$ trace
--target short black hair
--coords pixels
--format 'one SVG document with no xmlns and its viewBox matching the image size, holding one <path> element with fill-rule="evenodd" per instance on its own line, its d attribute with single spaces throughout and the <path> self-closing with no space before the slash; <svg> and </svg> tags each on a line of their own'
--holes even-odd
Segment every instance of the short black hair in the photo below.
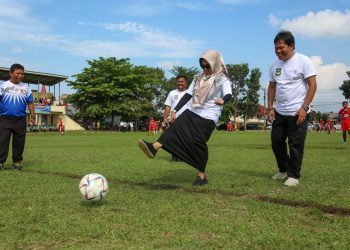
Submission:
<svg viewBox="0 0 350 250">
<path fill-rule="evenodd" d="M 282 30 L 275 36 L 274 40 L 274 44 L 275 43 L 281 40 L 282 41 L 283 41 L 289 46 L 293 44 L 295 49 L 295 41 L 294 37 L 290 31 L 284 30 Z"/>
<path fill-rule="evenodd" d="M 24 66 L 23 66 L 20 64 L 16 63 L 12 65 L 11 64 L 10 71 L 12 74 L 15 70 L 19 69 L 22 69 L 24 72 Z"/>
<path fill-rule="evenodd" d="M 187 76 L 183 75 L 179 75 L 176 77 L 176 81 L 177 80 L 181 78 L 183 78 L 187 81 L 185 82 L 188 82 L 188 80 Z"/>
<path fill-rule="evenodd" d="M 349 103 L 347 101 L 343 101 L 342 104 L 343 106 L 346 102 L 347 105 Z"/>
</svg>

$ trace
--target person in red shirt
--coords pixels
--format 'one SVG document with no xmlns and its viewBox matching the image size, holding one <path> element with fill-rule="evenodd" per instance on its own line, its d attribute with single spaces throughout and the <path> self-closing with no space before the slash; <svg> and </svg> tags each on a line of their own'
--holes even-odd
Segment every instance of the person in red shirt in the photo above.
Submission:
<svg viewBox="0 0 350 250">
<path fill-rule="evenodd" d="M 332 127 L 332 122 L 330 118 L 329 117 L 326 123 L 326 130 L 328 134 L 330 134 Z"/>
<path fill-rule="evenodd" d="M 324 127 L 325 123 L 323 119 L 320 119 L 320 129 L 322 132 L 325 128 Z"/>
<path fill-rule="evenodd" d="M 63 123 L 61 118 L 59 118 L 58 123 L 58 131 L 61 136 L 65 135 L 64 134 Z"/>
<path fill-rule="evenodd" d="M 343 108 L 340 110 L 338 114 L 340 115 L 341 119 L 341 128 L 343 132 L 343 143 L 346 144 L 346 130 L 348 133 L 350 137 L 350 110 L 348 107 L 348 103 L 347 101 L 343 101 L 342 104 Z"/>
<path fill-rule="evenodd" d="M 232 121 L 229 121 L 227 124 L 227 130 L 228 132 L 232 132 L 233 130 L 233 126 Z"/>
<path fill-rule="evenodd" d="M 149 129 L 148 134 L 150 135 L 151 133 L 151 135 L 155 134 L 156 128 L 156 122 L 152 116 L 149 122 Z"/>
</svg>

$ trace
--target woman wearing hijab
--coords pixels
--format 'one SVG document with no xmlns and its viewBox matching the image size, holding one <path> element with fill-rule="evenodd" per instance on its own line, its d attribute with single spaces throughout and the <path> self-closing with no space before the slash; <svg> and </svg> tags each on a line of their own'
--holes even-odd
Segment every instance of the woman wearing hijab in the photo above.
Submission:
<svg viewBox="0 0 350 250">
<path fill-rule="evenodd" d="M 206 165 L 208 160 L 208 151 L 207 142 L 216 126 L 222 111 L 224 104 L 231 100 L 232 94 L 231 82 L 221 54 L 215 50 L 210 50 L 203 53 L 199 61 L 200 66 L 204 71 L 196 75 L 187 92 L 181 99 L 172 112 L 172 118 L 175 118 L 176 112 L 182 108 L 188 101 L 192 99 L 192 105 L 176 119 L 174 123 L 162 134 L 156 142 L 150 143 L 140 139 L 138 143 L 141 150 L 145 153 L 147 157 L 153 159 L 156 154 L 158 149 L 162 148 L 198 170 L 199 172 L 192 186 L 201 186 L 208 183 L 205 174 Z"/>
</svg>

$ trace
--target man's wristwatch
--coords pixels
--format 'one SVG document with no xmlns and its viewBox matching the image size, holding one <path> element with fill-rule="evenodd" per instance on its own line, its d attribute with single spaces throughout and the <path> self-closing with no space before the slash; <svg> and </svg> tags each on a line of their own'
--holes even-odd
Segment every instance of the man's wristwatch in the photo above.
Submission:
<svg viewBox="0 0 350 250">
<path fill-rule="evenodd" d="M 309 107 L 304 105 L 302 105 L 302 108 L 306 111 L 304 112 L 308 112 L 309 111 Z"/>
</svg>

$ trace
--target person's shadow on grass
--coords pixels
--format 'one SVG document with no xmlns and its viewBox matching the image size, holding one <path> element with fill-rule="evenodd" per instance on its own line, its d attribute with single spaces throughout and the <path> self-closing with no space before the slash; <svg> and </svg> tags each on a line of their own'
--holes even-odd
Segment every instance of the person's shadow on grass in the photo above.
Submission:
<svg viewBox="0 0 350 250">
<path fill-rule="evenodd" d="M 271 170 L 271 173 L 267 171 L 261 171 L 246 169 L 242 170 L 232 170 L 235 172 L 241 175 L 250 176 L 250 177 L 254 176 L 255 177 L 262 178 L 266 179 L 271 177 L 269 176 L 273 174 L 273 170 Z"/>
<path fill-rule="evenodd" d="M 192 186 L 192 183 L 197 173 L 196 169 L 191 169 L 191 167 L 187 166 L 188 169 L 184 169 L 183 167 L 176 169 L 170 169 L 167 171 L 163 172 L 161 176 L 153 178 L 148 179 L 147 182 L 150 183 L 150 186 L 159 187 L 159 189 L 162 189 L 162 184 L 164 187 L 164 189 L 170 189 L 171 186 L 174 186 L 174 189 L 178 186 L 186 185 L 191 184 Z M 174 168 L 178 167 L 180 166 L 174 166 Z"/>
</svg>

